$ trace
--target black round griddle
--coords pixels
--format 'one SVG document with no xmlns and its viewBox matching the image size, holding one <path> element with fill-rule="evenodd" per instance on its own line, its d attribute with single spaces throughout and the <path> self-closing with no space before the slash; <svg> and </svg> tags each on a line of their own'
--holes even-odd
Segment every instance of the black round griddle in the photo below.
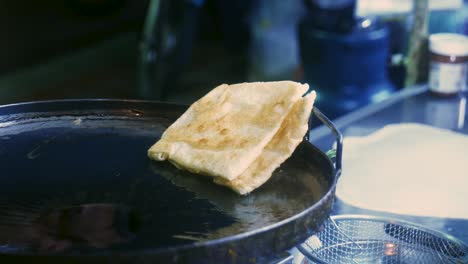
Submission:
<svg viewBox="0 0 468 264">
<path fill-rule="evenodd" d="M 324 115 L 315 109 L 313 113 L 337 135 L 338 146 L 334 163 L 322 152 L 306 141 L 300 144 L 292 156 L 276 170 L 268 182 L 247 196 L 241 196 L 224 187 L 213 184 L 210 179 L 179 170 L 167 162 L 154 162 L 147 158 L 146 151 L 160 137 L 164 130 L 186 110 L 186 106 L 158 102 L 109 100 L 66 100 L 17 104 L 0 107 L 0 261 L 26 261 L 50 263 L 122 263 L 129 262 L 166 263 L 176 262 L 205 263 L 261 263 L 271 261 L 318 230 L 323 221 L 329 216 L 334 199 L 335 185 L 341 169 L 341 135 Z"/>
</svg>

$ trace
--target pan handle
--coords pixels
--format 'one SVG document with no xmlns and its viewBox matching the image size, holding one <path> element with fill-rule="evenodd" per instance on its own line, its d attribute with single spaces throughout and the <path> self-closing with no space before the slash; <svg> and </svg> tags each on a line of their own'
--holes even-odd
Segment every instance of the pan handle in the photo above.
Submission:
<svg viewBox="0 0 468 264">
<path fill-rule="evenodd" d="M 331 130 L 335 137 L 336 143 L 335 162 L 335 166 L 337 177 L 335 178 L 337 178 L 341 175 L 342 167 L 342 158 L 343 140 L 343 136 L 341 133 L 335 126 L 330 119 L 323 114 L 318 108 L 314 107 L 313 110 L 314 115 L 326 126 Z"/>
</svg>

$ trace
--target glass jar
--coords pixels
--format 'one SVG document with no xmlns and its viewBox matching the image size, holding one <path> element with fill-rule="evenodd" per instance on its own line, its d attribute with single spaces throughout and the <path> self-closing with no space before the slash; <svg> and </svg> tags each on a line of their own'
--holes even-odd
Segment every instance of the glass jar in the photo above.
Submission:
<svg viewBox="0 0 468 264">
<path fill-rule="evenodd" d="M 448 33 L 440 33 L 436 34 L 432 34 L 429 38 L 430 61 L 429 84 L 430 91 L 439 95 L 453 95 L 466 90 L 467 88 L 468 56 L 468 37 L 463 35 Z"/>
</svg>

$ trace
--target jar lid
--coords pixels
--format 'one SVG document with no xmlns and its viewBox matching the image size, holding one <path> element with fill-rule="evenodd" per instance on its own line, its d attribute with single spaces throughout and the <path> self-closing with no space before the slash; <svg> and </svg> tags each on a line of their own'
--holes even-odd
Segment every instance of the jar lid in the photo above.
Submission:
<svg viewBox="0 0 468 264">
<path fill-rule="evenodd" d="M 429 49 L 433 52 L 441 55 L 454 56 L 468 56 L 468 37 L 460 34 L 448 33 L 438 33 L 436 34 L 431 34 L 429 38 Z"/>
</svg>

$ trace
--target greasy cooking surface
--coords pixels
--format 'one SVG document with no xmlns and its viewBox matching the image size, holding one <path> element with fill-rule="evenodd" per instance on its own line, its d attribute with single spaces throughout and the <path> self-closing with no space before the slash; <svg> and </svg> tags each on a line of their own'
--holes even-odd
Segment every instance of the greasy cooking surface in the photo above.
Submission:
<svg viewBox="0 0 468 264">
<path fill-rule="evenodd" d="M 168 163 L 156 163 L 147 158 L 146 151 L 177 115 L 160 114 L 149 107 L 144 109 L 132 110 L 101 109 L 96 111 L 35 113 L 13 116 L 1 115 L 0 124 L 0 214 L 0 253 L 71 251 L 117 250 L 122 249 L 163 248 L 234 235 L 270 225 L 299 213 L 319 200 L 328 189 L 330 184 L 309 155 L 313 155 L 313 149 L 303 144 L 266 184 L 248 196 L 242 197 L 223 187 L 215 185 L 208 179 L 178 170 Z"/>
</svg>

